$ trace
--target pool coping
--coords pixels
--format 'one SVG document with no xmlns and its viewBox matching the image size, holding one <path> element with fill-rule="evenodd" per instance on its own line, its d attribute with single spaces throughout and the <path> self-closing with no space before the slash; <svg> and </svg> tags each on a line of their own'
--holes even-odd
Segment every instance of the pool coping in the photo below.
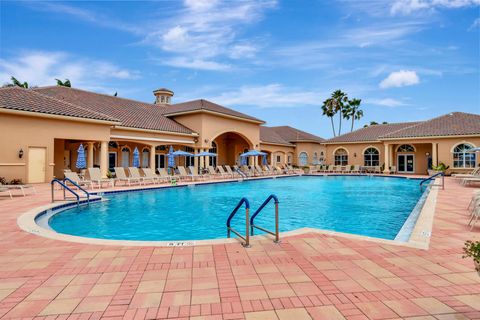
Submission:
<svg viewBox="0 0 480 320">
<path fill-rule="evenodd" d="M 85 244 L 98 245 L 143 247 L 188 246 L 223 244 L 239 244 L 239 238 L 228 238 L 201 240 L 163 241 L 121 240 L 90 238 L 58 233 L 51 229 L 43 227 L 37 223 L 37 218 L 43 215 L 55 213 L 59 210 L 65 210 L 78 204 L 68 201 L 60 201 L 31 209 L 21 215 L 17 219 L 17 224 L 23 231 L 50 239 Z M 391 240 L 334 231 L 330 230 L 306 227 L 280 233 L 280 238 L 295 236 L 311 233 L 322 234 L 358 240 L 365 240 L 385 244 L 411 247 L 421 249 L 428 249 L 433 225 L 438 189 L 431 184 L 425 200 L 419 213 L 408 241 Z M 93 196 L 90 201 L 96 202 L 101 200 L 101 195 L 128 192 L 134 192 L 176 187 L 187 187 L 191 185 L 197 185 L 212 184 L 243 181 L 241 179 L 224 180 L 203 182 L 194 182 L 173 186 L 168 185 L 164 186 L 138 187 L 119 190 L 108 190 L 89 193 Z M 273 237 L 267 234 L 251 236 L 250 241 L 252 245 L 260 241 L 272 241 Z M 293 177 L 302 175 L 288 175 L 286 176 L 258 177 L 246 179 L 247 181 L 273 178 Z M 306 174 L 302 176 L 366 176 L 364 175 L 351 175 L 347 174 L 337 175 L 313 174 Z M 419 178 L 401 176 L 373 175 L 371 176 L 396 178 L 415 179 Z M 88 200 L 82 200 L 80 204 L 85 205 Z"/>
</svg>

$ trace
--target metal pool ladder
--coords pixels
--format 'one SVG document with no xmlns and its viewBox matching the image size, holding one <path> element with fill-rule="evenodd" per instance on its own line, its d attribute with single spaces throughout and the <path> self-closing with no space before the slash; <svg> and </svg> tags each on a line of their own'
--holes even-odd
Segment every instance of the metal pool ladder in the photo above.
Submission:
<svg viewBox="0 0 480 320">
<path fill-rule="evenodd" d="M 90 200 L 90 194 L 84 189 L 76 183 L 70 179 L 66 178 L 62 181 L 58 179 L 53 179 L 51 182 L 51 196 L 52 202 L 55 202 L 54 195 L 54 186 L 56 182 L 62 189 L 63 191 L 63 200 L 66 200 L 66 191 L 68 191 L 75 196 L 77 204 L 78 206 L 80 202 L 80 197 L 78 193 L 74 191 L 69 187 L 67 186 L 67 182 L 69 182 L 80 190 L 86 194 L 87 202 L 88 204 Z"/>
<path fill-rule="evenodd" d="M 278 198 L 275 194 L 271 194 L 255 212 L 251 217 L 250 220 L 251 233 L 253 236 L 254 232 L 254 228 L 256 228 L 260 230 L 275 236 L 275 241 L 274 239 L 275 244 L 280 242 L 279 237 L 279 202 Z M 275 206 L 275 231 L 271 231 L 261 227 L 254 224 L 254 220 L 255 218 L 273 198 Z"/>
<path fill-rule="evenodd" d="M 229 216 L 226 223 L 227 227 L 227 237 L 230 238 L 232 231 L 234 233 L 245 242 L 241 243 L 245 247 L 250 247 L 250 232 L 253 236 L 254 228 L 256 228 L 272 235 L 275 236 L 274 243 L 279 243 L 279 213 L 278 206 L 279 202 L 277 196 L 272 193 L 255 212 L 250 219 L 249 214 L 250 204 L 247 198 L 243 197 Z M 254 219 L 264 208 L 273 198 L 275 205 L 275 230 L 274 232 L 258 226 L 254 224 Z M 237 231 L 231 227 L 231 221 L 242 205 L 245 205 L 245 222 L 246 226 L 245 231 L 245 237 Z"/>
<path fill-rule="evenodd" d="M 249 238 L 249 212 L 250 206 L 249 202 L 247 198 L 243 197 L 239 202 L 233 211 L 232 211 L 227 220 L 227 237 L 230 238 L 231 232 L 235 233 L 236 235 L 245 241 L 242 245 L 247 248 L 250 247 Z M 232 219 L 239 209 L 244 203 L 245 205 L 246 227 L 246 232 L 245 237 L 231 227 L 231 221 Z"/>
<path fill-rule="evenodd" d="M 444 188 L 444 178 L 445 174 L 443 172 L 439 172 L 429 177 L 422 180 L 421 179 L 420 186 L 420 190 L 422 190 L 423 184 L 428 181 L 434 180 L 436 177 L 441 176 L 442 178 L 441 184 L 440 185 L 436 185 L 434 184 L 431 186 L 441 186 L 443 190 Z"/>
</svg>

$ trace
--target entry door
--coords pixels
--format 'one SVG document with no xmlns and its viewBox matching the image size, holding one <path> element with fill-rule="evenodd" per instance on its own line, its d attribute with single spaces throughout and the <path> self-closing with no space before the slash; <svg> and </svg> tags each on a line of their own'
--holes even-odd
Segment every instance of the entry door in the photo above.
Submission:
<svg viewBox="0 0 480 320">
<path fill-rule="evenodd" d="M 46 168 L 46 148 L 36 147 L 29 147 L 28 152 L 28 183 L 41 183 L 45 182 Z"/>
<path fill-rule="evenodd" d="M 398 172 L 405 173 L 414 173 L 415 170 L 414 165 L 414 155 L 412 154 L 399 154 L 398 157 Z"/>
<path fill-rule="evenodd" d="M 156 163 L 156 168 L 165 168 L 165 155 L 163 154 L 157 154 L 155 155 Z"/>
</svg>

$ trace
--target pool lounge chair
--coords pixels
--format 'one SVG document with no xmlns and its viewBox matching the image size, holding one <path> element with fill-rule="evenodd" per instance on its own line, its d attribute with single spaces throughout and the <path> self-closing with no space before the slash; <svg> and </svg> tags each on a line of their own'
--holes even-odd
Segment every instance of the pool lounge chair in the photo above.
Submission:
<svg viewBox="0 0 480 320">
<path fill-rule="evenodd" d="M 169 182 L 170 182 L 175 179 L 175 177 L 171 175 L 169 175 L 165 168 L 157 168 L 158 172 L 159 172 L 160 178 L 161 178 Z"/>
<path fill-rule="evenodd" d="M 156 182 L 156 179 L 152 177 L 141 176 L 140 173 L 139 169 L 136 167 L 129 167 L 128 170 L 130 174 L 130 177 L 133 178 L 139 179 L 141 181 L 145 184 L 149 181 L 149 182 L 153 183 L 152 184 Z"/>
<path fill-rule="evenodd" d="M 396 170 L 397 172 L 396 167 L 397 166 L 390 166 L 389 170 L 389 174 L 396 174 Z"/>
<path fill-rule="evenodd" d="M 33 185 L 21 184 L 1 184 L 0 186 L 4 188 L 6 188 L 10 190 L 19 190 L 21 191 L 23 196 L 26 196 L 26 194 L 25 190 L 31 190 L 30 194 L 35 194 L 37 193 L 35 188 Z"/>
<path fill-rule="evenodd" d="M 224 178 L 230 178 L 231 174 L 227 173 L 222 166 L 217 166 L 218 173 Z"/>
<path fill-rule="evenodd" d="M 64 171 L 65 178 L 67 178 L 71 180 L 78 185 L 82 187 L 82 186 L 86 186 L 91 188 L 92 189 L 93 189 L 93 185 L 92 181 L 88 180 L 81 179 L 76 172 L 68 171 Z"/>
<path fill-rule="evenodd" d="M 115 180 L 114 179 L 106 178 L 102 178 L 100 170 L 100 168 L 96 168 L 92 167 L 87 169 L 88 175 L 90 179 L 89 179 L 92 183 L 93 184 L 97 184 L 99 188 L 102 188 L 105 183 L 112 187 L 114 187 Z M 92 186 L 93 189 L 93 185 Z"/>
<path fill-rule="evenodd" d="M 225 165 L 226 172 L 232 176 L 233 179 L 236 176 L 240 176 L 235 170 L 235 173 L 229 165 Z"/>
<path fill-rule="evenodd" d="M 177 167 L 178 171 L 178 174 L 176 175 L 181 181 L 182 179 L 185 180 L 190 179 L 192 182 L 194 179 L 194 177 L 186 171 L 185 167 L 181 166 L 179 166 Z"/>
<path fill-rule="evenodd" d="M 130 187 L 132 183 L 136 183 L 141 184 L 142 180 L 139 178 L 131 177 L 127 177 L 125 170 L 123 167 L 114 167 L 115 172 L 116 176 L 116 181 L 124 181 L 126 186 L 128 184 Z"/>
<path fill-rule="evenodd" d="M 381 167 L 379 166 L 374 166 L 372 170 L 373 173 L 380 173 L 378 174 L 382 173 L 381 171 Z"/>
<path fill-rule="evenodd" d="M 154 169 L 148 168 L 142 168 L 142 170 L 145 176 L 145 178 L 148 178 L 153 180 L 157 182 L 158 183 L 162 182 L 167 180 L 163 178 L 156 174 L 153 170 Z"/>
<path fill-rule="evenodd" d="M 480 216 L 480 206 L 477 205 L 473 210 L 472 213 L 470 220 L 468 224 L 470 227 L 471 225 L 470 230 L 472 230 L 473 229 Z"/>
<path fill-rule="evenodd" d="M 252 172 L 252 170 L 246 165 L 242 165 L 242 167 L 240 169 L 243 173 L 249 177 L 254 176 L 254 172 Z"/>
<path fill-rule="evenodd" d="M 353 173 L 359 173 L 357 174 L 361 173 L 360 165 L 354 165 L 350 172 Z"/>
<path fill-rule="evenodd" d="M 195 169 L 194 166 L 188 166 L 189 174 L 192 178 L 192 179 L 197 180 L 206 180 L 208 177 L 208 175 L 204 174 L 197 174 Z"/>
<path fill-rule="evenodd" d="M 264 176 L 268 173 L 264 172 L 264 171 L 260 165 L 256 165 L 255 167 L 254 165 L 254 168 L 259 175 Z"/>
<path fill-rule="evenodd" d="M 223 176 L 219 173 L 217 172 L 213 166 L 209 166 L 207 167 L 208 173 L 209 175 L 215 178 L 222 178 Z"/>
<path fill-rule="evenodd" d="M 8 193 L 11 200 L 12 198 L 13 200 L 13 197 L 10 189 L 9 189 L 5 187 L 1 187 L 0 185 L 0 193 L 5 192 L 3 193 Z"/>
<path fill-rule="evenodd" d="M 469 173 L 467 174 L 452 174 L 452 177 L 461 179 L 466 178 L 471 178 L 480 177 L 480 167 L 477 167 Z"/>
</svg>

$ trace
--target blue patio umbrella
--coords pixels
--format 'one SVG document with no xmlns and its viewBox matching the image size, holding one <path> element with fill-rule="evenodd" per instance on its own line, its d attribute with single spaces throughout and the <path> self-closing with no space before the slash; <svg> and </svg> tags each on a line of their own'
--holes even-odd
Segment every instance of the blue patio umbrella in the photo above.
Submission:
<svg viewBox="0 0 480 320">
<path fill-rule="evenodd" d="M 76 164 L 76 168 L 80 169 L 84 169 L 88 166 L 87 165 L 85 157 L 85 151 L 83 145 L 84 144 L 80 144 L 79 149 L 78 147 L 78 152 Z"/>
<path fill-rule="evenodd" d="M 194 155 L 196 157 L 205 156 L 216 157 L 217 155 L 216 153 L 206 152 L 205 151 Z"/>
<path fill-rule="evenodd" d="M 167 156 L 168 156 L 168 167 L 172 167 L 171 168 L 175 167 L 175 158 L 174 151 L 172 146 L 170 146 L 169 152 Z"/>
<path fill-rule="evenodd" d="M 262 164 L 266 166 L 267 164 L 268 166 L 267 158 L 266 154 L 265 156 L 264 154 L 262 157 Z"/>
<path fill-rule="evenodd" d="M 240 156 L 240 165 L 242 166 L 247 165 L 247 157 L 245 156 Z"/>
<path fill-rule="evenodd" d="M 247 159 L 245 158 L 252 156 L 266 156 L 267 154 L 267 153 L 255 150 L 249 150 L 249 151 L 244 153 L 240 155 L 241 159 L 241 165 L 247 165 Z"/>
<path fill-rule="evenodd" d="M 135 147 L 133 154 L 133 159 L 132 163 L 133 167 L 138 167 L 136 168 L 140 167 L 140 161 L 139 152 L 137 147 Z"/>
</svg>

